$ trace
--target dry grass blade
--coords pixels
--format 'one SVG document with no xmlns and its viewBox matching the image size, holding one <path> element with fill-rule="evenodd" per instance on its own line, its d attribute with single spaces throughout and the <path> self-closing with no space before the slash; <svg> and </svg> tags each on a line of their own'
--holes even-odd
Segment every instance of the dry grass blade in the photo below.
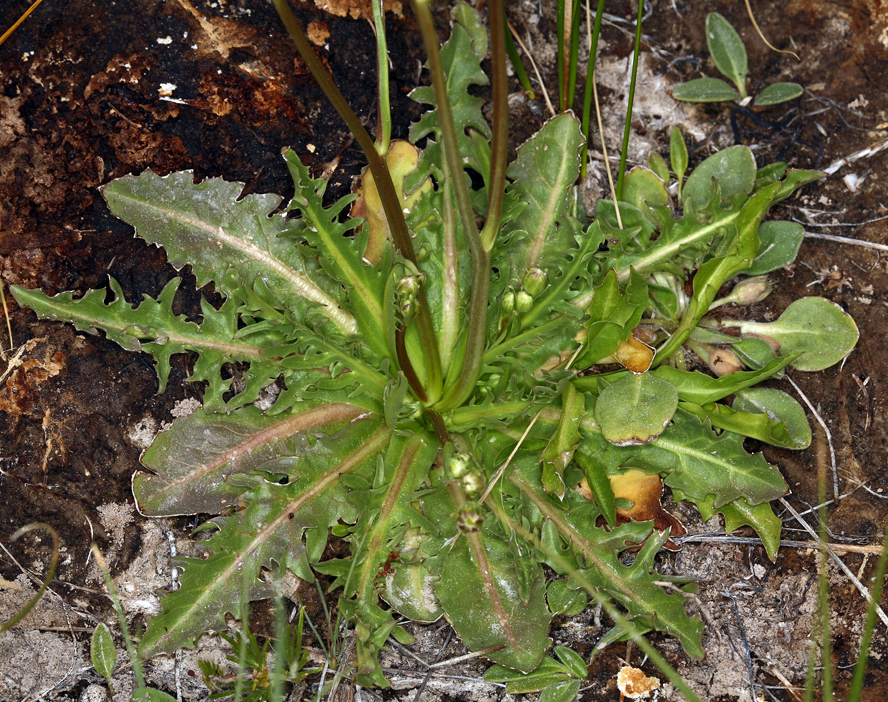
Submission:
<svg viewBox="0 0 888 702">
<path fill-rule="evenodd" d="M 0 37 L 0 45 L 2 45 L 8 38 L 27 18 L 39 5 L 43 0 L 35 0 L 25 13 Z"/>
</svg>

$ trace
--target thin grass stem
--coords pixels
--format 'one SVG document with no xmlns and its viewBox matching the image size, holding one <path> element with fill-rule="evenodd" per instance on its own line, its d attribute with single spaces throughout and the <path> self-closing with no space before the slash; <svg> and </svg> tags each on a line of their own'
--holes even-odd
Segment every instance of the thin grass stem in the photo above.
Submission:
<svg viewBox="0 0 888 702">
<path fill-rule="evenodd" d="M 121 631 L 132 667 L 137 689 L 145 687 L 145 681 L 141 662 L 128 627 L 117 589 L 111 577 L 109 567 L 97 545 L 94 541 L 91 545 L 91 551 L 102 572 L 103 578 L 121 627 Z"/>
<path fill-rule="evenodd" d="M 638 67 L 640 52 L 641 34 L 644 0 L 638 0 L 638 5 L 632 68 L 626 115 L 616 190 L 617 199 L 621 199 L 627 159 L 635 93 L 637 82 Z"/>
<path fill-rule="evenodd" d="M 876 610 L 877 604 L 880 600 L 888 567 L 888 523 L 883 534 L 883 542 L 881 554 L 878 560 L 871 592 L 871 601 L 867 608 L 863 634 L 861 638 L 859 652 L 847 698 L 851 702 L 856 702 L 860 699 L 863 687 L 877 615 Z"/>
<path fill-rule="evenodd" d="M 373 0 L 373 17 L 377 48 L 378 103 L 378 119 L 376 141 L 376 151 L 384 157 L 388 151 L 391 137 L 391 116 L 389 74 L 389 62 L 388 58 L 384 8 L 381 0 Z"/>
<path fill-rule="evenodd" d="M 598 44 L 599 40 L 605 0 L 599 0 L 595 15 L 594 28 L 590 29 L 591 14 L 590 9 L 590 0 L 586 0 L 587 33 L 589 42 L 589 53 L 584 91 L 582 122 L 582 129 L 585 140 L 581 151 L 581 178 L 586 178 L 589 143 L 591 139 L 590 130 L 593 89 L 595 85 L 595 72 Z"/>
<path fill-rule="evenodd" d="M 50 533 L 53 543 L 53 551 L 49 567 L 40 588 L 31 600 L 11 618 L 0 625 L 0 634 L 11 628 L 27 616 L 44 595 L 55 574 L 58 563 L 60 544 L 58 533 L 52 526 L 41 522 L 34 522 L 18 529 L 10 538 L 10 542 L 14 542 L 23 535 L 33 530 L 44 529 Z"/>
<path fill-rule="evenodd" d="M 507 30 L 505 33 L 505 43 L 508 56 L 516 76 L 529 99 L 534 100 L 537 98 L 533 89 L 532 84 L 521 59 L 513 36 L 512 35 L 511 25 L 507 25 Z"/>
</svg>

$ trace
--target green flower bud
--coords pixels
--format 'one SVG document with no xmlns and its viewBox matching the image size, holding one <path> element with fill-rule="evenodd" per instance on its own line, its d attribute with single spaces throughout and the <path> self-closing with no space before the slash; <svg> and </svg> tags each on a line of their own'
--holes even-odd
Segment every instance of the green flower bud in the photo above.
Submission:
<svg viewBox="0 0 888 702">
<path fill-rule="evenodd" d="M 533 298 L 537 297 L 547 288 L 547 275 L 545 271 L 538 267 L 532 267 L 526 273 L 523 280 L 523 289 Z"/>
<path fill-rule="evenodd" d="M 501 307 L 502 313 L 505 316 L 509 315 L 515 309 L 516 303 L 516 297 L 514 292 L 508 291 L 503 295 Z"/>
<path fill-rule="evenodd" d="M 461 482 L 469 497 L 474 498 L 478 497 L 486 487 L 486 479 L 478 470 L 472 470 L 462 476 Z"/>
<path fill-rule="evenodd" d="M 726 304 L 732 303 L 740 305 L 750 305 L 763 300 L 770 294 L 773 284 L 767 276 L 755 276 L 743 280 L 736 284 L 731 293 L 725 297 L 714 301 L 710 306 L 710 310 Z"/>
<path fill-rule="evenodd" d="M 450 459 L 448 466 L 449 474 L 455 479 L 463 478 L 468 472 L 472 466 L 471 457 L 465 453 L 455 453 Z"/>
<path fill-rule="evenodd" d="M 420 288 L 420 282 L 417 276 L 408 275 L 401 278 L 396 285 L 397 303 L 403 317 L 407 320 L 416 313 L 418 306 L 416 296 Z"/>
<path fill-rule="evenodd" d="M 466 502 L 459 510 L 457 518 L 457 525 L 460 530 L 466 532 L 475 532 L 479 531 L 484 520 L 484 515 L 482 514 L 480 505 L 475 502 Z"/>
<path fill-rule="evenodd" d="M 417 276 L 409 275 L 401 277 L 396 286 L 396 293 L 400 299 L 415 296 L 419 290 L 420 282 Z"/>
<path fill-rule="evenodd" d="M 525 291 L 522 290 L 515 294 L 515 309 L 517 312 L 522 314 L 530 310 L 533 304 L 533 297 Z"/>
<path fill-rule="evenodd" d="M 734 287 L 730 296 L 736 304 L 745 305 L 750 305 L 763 300 L 770 294 L 773 284 L 767 276 L 757 276 L 743 279 Z"/>
</svg>

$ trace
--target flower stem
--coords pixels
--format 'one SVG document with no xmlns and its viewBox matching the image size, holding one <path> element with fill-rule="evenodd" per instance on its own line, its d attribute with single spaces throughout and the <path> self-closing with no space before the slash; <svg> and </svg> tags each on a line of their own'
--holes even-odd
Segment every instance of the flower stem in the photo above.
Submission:
<svg viewBox="0 0 888 702">
<path fill-rule="evenodd" d="M 380 196 L 395 246 L 405 259 L 416 265 L 416 258 L 408 228 L 384 156 L 379 152 L 360 120 L 348 104 L 336 85 L 314 52 L 299 22 L 293 14 L 285 0 L 273 0 L 276 8 L 302 59 L 325 94 L 345 122 L 366 157 Z M 424 394 L 433 402 L 440 396 L 442 381 L 440 357 L 436 338 L 424 289 L 420 287 L 417 297 L 419 304 L 416 323 L 424 351 L 428 377 Z M 412 389 L 419 394 L 419 388 Z"/>
<path fill-rule="evenodd" d="M 473 263 L 471 297 L 466 351 L 461 372 L 456 383 L 446 393 L 436 407 L 442 411 L 459 406 L 471 395 L 481 371 L 481 362 L 486 338 L 486 326 L 490 279 L 490 252 L 484 246 L 477 226 L 460 154 L 456 128 L 448 95 L 446 81 L 433 20 L 429 6 L 431 0 L 414 0 L 413 6 L 428 58 L 428 65 L 438 103 L 439 122 L 442 135 L 446 178 L 453 186 L 459 218 L 466 236 Z M 503 39 L 501 35 L 497 40 L 496 46 L 503 50 Z M 505 30 L 500 24 L 500 34 Z"/>
<path fill-rule="evenodd" d="M 376 151 L 384 157 L 388 150 L 391 137 L 391 111 L 389 89 L 389 69 L 385 23 L 385 15 L 382 0 L 373 0 L 373 10 L 374 28 L 376 36 L 377 50 L 378 100 L 378 120 L 376 140 Z"/>
</svg>

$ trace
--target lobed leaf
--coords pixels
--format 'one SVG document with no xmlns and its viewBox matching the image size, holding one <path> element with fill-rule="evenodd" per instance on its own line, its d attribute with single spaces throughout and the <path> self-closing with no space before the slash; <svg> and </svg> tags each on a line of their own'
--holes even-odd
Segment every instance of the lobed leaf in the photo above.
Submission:
<svg viewBox="0 0 888 702">
<path fill-rule="evenodd" d="M 206 559 L 181 559 L 185 567 L 180 589 L 164 598 L 162 613 L 152 619 L 140 643 L 140 653 L 147 657 L 160 652 L 170 652 L 182 646 L 193 646 L 201 632 L 224 629 L 226 612 L 238 616 L 243 603 L 271 595 L 272 588 L 259 577 L 262 568 L 288 569 L 303 579 L 313 580 L 310 564 L 319 560 L 326 545 L 328 530 L 342 519 L 352 521 L 358 516 L 348 502 L 343 476 L 372 469 L 377 455 L 389 442 L 392 433 L 375 417 L 356 420 L 334 434 L 317 441 L 299 456 L 280 457 L 265 466 L 268 472 L 234 476 L 230 480 L 241 490 L 243 508 L 240 512 L 212 521 L 219 529 L 206 546 L 211 555 Z"/>
<path fill-rule="evenodd" d="M 579 173 L 579 153 L 583 140 L 578 119 L 571 113 L 564 113 L 548 121 L 538 133 L 519 148 L 517 158 L 506 171 L 511 182 L 506 191 L 518 201 L 527 204 L 516 220 L 505 225 L 501 236 L 508 244 L 501 244 L 499 250 L 510 260 L 512 276 L 520 278 L 529 267 L 536 266 L 547 269 L 552 259 L 561 261 L 565 251 L 573 247 L 572 230 L 562 224 L 572 207 L 571 189 Z"/>
<path fill-rule="evenodd" d="M 136 472 L 133 478 L 133 490 L 139 512 L 149 516 L 168 516 L 203 513 L 216 514 L 236 504 L 236 498 L 245 490 L 227 481 L 234 474 L 247 474 L 257 470 L 273 473 L 284 473 L 282 466 L 296 461 L 299 456 L 310 450 L 311 435 L 321 431 L 330 432 L 365 413 L 361 407 L 341 403 L 323 404 L 316 402 L 299 410 L 269 417 L 253 406 L 244 407 L 228 414 L 209 414 L 200 408 L 189 416 L 176 419 L 169 429 L 160 433 L 143 455 L 141 461 L 152 473 Z"/>
<path fill-rule="evenodd" d="M 260 278 L 284 307 L 304 315 L 310 307 L 319 306 L 321 312 L 343 335 L 357 334 L 355 319 L 341 308 L 339 287 L 319 277 L 311 262 L 300 255 L 293 241 L 281 236 L 294 228 L 281 214 L 271 215 L 282 199 L 274 194 L 248 195 L 239 200 L 244 185 L 214 178 L 195 185 L 192 172 L 177 172 L 163 177 L 147 170 L 138 176 L 126 176 L 103 186 L 102 191 L 113 214 L 134 226 L 138 235 L 147 241 L 164 247 L 171 263 L 179 269 L 187 264 L 191 266 L 200 287 L 214 280 L 219 291 L 225 294 L 236 291 L 232 284 L 249 285 Z M 238 272 L 236 279 L 226 275 L 232 267 Z"/>
<path fill-rule="evenodd" d="M 251 393 L 273 382 L 278 374 L 275 359 L 264 357 L 261 346 L 235 339 L 237 320 L 234 302 L 226 302 L 219 311 L 203 301 L 204 325 L 199 325 L 171 312 L 173 301 L 181 279 L 175 278 L 168 283 L 157 300 L 147 297 L 134 309 L 126 300 L 119 285 L 113 278 L 108 280 L 114 298 L 106 304 L 106 290 L 92 290 L 76 301 L 71 292 L 49 297 L 39 291 L 11 286 L 11 291 L 20 305 L 31 308 L 41 317 L 69 322 L 79 329 L 94 334 L 101 328 L 108 338 L 119 343 L 125 350 L 150 353 L 155 359 L 160 393 L 165 390 L 173 354 L 191 351 L 200 353 L 190 380 L 207 380 L 206 403 L 222 406 L 222 395 L 229 391 L 231 381 L 222 378 L 220 372 L 222 363 L 236 361 L 250 363 L 250 371 L 245 374 Z"/>
</svg>

